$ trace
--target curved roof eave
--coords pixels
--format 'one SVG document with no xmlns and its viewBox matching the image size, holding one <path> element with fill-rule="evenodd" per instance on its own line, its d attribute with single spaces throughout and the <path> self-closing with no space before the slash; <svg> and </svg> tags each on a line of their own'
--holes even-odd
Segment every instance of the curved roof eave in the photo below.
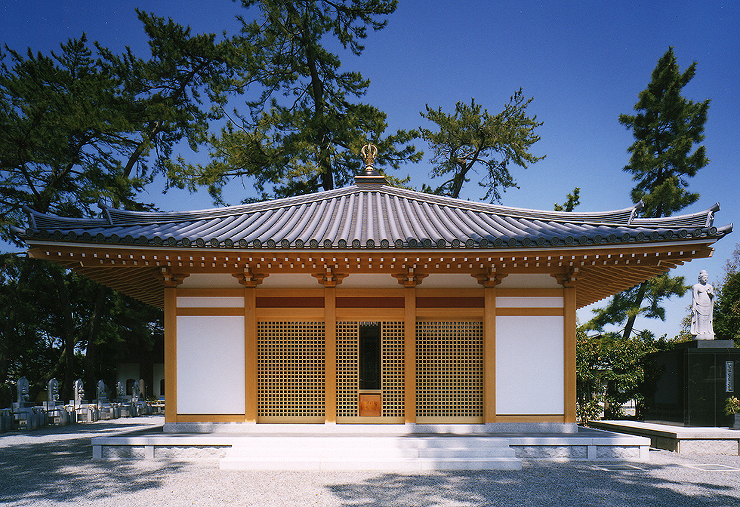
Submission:
<svg viewBox="0 0 740 507">
<path fill-rule="evenodd" d="M 26 230 L 16 229 L 16 234 L 27 242 L 36 240 L 64 242 L 105 243 L 159 247 L 279 249 L 367 249 L 376 248 L 409 249 L 483 249 L 560 247 L 630 243 L 645 244 L 669 241 L 696 241 L 706 237 L 714 241 L 732 230 L 732 224 L 718 228 L 713 226 L 714 213 L 720 209 L 718 204 L 704 211 L 685 215 L 656 219 L 634 218 L 641 203 L 619 210 L 593 213 L 542 211 L 472 202 L 376 184 L 363 183 L 345 188 L 253 204 L 185 212 L 134 212 L 102 206 L 106 219 L 80 219 L 59 217 L 24 208 L 29 217 L 29 226 Z M 300 222 L 302 231 L 295 231 Z"/>
</svg>

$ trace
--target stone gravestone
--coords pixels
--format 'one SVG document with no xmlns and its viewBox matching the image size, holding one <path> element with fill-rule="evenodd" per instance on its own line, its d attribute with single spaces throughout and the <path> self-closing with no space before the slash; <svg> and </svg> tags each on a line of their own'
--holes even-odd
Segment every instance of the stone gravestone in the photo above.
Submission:
<svg viewBox="0 0 740 507">
<path fill-rule="evenodd" d="M 47 401 L 43 404 L 48 416 L 50 424 L 57 425 L 65 425 L 69 423 L 69 415 L 66 409 L 59 401 L 59 386 L 58 381 L 54 378 L 49 380 L 47 387 Z"/>
<path fill-rule="evenodd" d="M 24 377 L 20 377 L 17 382 L 17 402 L 15 408 L 24 408 L 31 405 L 29 401 L 29 397 L 30 385 L 28 380 Z"/>
<path fill-rule="evenodd" d="M 85 402 L 84 397 L 85 395 L 83 382 L 80 378 L 74 381 L 73 387 L 74 399 L 73 404 L 76 406 L 80 406 Z"/>
<path fill-rule="evenodd" d="M 108 420 L 114 418 L 115 411 L 109 402 L 107 394 L 107 387 L 102 379 L 98 381 L 96 388 L 97 400 L 97 407 L 99 414 L 99 418 L 103 420 Z"/>
<path fill-rule="evenodd" d="M 84 399 L 85 395 L 83 380 L 78 379 L 74 381 L 73 388 L 75 398 L 74 401 L 75 412 L 77 415 L 76 420 L 79 422 L 94 422 L 98 420 L 99 416 L 99 412 L 96 405 L 90 404 Z"/>
<path fill-rule="evenodd" d="M 117 382 L 118 399 L 118 403 L 119 417 L 134 417 L 134 409 L 130 400 L 127 399 L 125 383 L 121 381 Z"/>
<path fill-rule="evenodd" d="M 99 405 L 104 404 L 108 402 L 107 391 L 107 387 L 102 379 L 97 382 L 97 399 Z"/>
<path fill-rule="evenodd" d="M 40 413 L 34 410 L 34 404 L 29 401 L 30 384 L 26 377 L 20 377 L 17 382 L 17 401 L 13 405 L 13 416 L 17 427 L 24 427 L 30 430 L 35 429 L 43 424 L 43 412 Z"/>
<path fill-rule="evenodd" d="M 59 398 L 59 386 L 58 382 L 54 377 L 48 381 L 47 402 L 49 407 L 53 407 L 57 405 Z"/>
<path fill-rule="evenodd" d="M 138 395 L 137 409 L 138 415 L 148 415 L 151 413 L 151 409 L 150 405 L 146 402 L 146 385 L 144 379 L 140 379 L 138 383 Z"/>
</svg>

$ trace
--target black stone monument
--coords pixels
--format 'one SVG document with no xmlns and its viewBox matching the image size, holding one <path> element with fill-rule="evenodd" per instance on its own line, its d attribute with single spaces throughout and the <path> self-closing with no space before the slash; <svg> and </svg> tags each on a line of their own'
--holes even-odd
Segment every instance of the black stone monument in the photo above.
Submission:
<svg viewBox="0 0 740 507">
<path fill-rule="evenodd" d="M 728 427 L 733 425 L 733 416 L 724 413 L 727 398 L 731 396 L 740 396 L 740 349 L 735 348 L 733 340 L 696 340 L 677 344 L 671 351 L 662 351 L 647 356 L 646 372 L 652 372 L 652 379 L 647 379 L 646 384 L 644 421 L 655 422 L 697 427 Z"/>
</svg>

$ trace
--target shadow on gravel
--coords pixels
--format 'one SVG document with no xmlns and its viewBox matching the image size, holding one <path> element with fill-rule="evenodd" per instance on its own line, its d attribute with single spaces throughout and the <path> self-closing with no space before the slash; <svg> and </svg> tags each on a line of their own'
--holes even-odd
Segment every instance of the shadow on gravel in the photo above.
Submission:
<svg viewBox="0 0 740 507">
<path fill-rule="evenodd" d="M 596 470 L 589 465 L 538 465 L 518 471 L 454 472 L 431 472 L 427 475 L 383 474 L 361 482 L 327 486 L 329 490 L 345 505 L 355 507 L 406 506 L 425 507 L 452 505 L 461 507 L 478 506 L 555 506 L 560 507 L 593 506 L 624 507 L 657 506 L 721 506 L 740 505 L 740 491 L 735 487 L 718 483 L 696 483 L 688 485 L 666 479 L 651 476 L 649 471 L 664 467 L 648 467 L 648 471 L 610 471 Z"/>
<path fill-rule="evenodd" d="M 46 501 L 96 501 L 114 497 L 121 494 L 157 488 L 161 485 L 161 475 L 176 472 L 182 467 L 183 463 L 127 461 L 92 461 L 91 456 L 91 437 L 134 428 L 138 425 L 96 423 L 89 425 L 77 425 L 47 429 L 22 434 L 14 433 L 0 435 L 0 445 L 4 439 L 22 437 L 25 443 L 0 446 L 0 504 L 9 503 L 32 504 Z"/>
</svg>

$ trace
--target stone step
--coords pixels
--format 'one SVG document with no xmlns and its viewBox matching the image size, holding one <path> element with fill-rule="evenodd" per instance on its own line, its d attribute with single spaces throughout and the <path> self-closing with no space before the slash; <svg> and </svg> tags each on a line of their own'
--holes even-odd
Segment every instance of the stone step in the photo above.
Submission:
<svg viewBox="0 0 740 507">
<path fill-rule="evenodd" d="M 436 436 L 430 437 L 409 436 L 393 437 L 371 436 L 309 436 L 296 436 L 244 437 L 235 439 L 220 464 L 222 469 L 254 470 L 258 469 L 281 470 L 498 470 L 521 470 L 521 460 L 516 457 L 505 438 L 485 437 Z"/>
<path fill-rule="evenodd" d="M 352 435 L 326 435 L 322 436 L 310 435 L 273 435 L 271 436 L 246 436 L 231 438 L 232 447 L 286 448 L 291 449 L 301 446 L 306 447 L 339 447 L 376 449 L 380 447 L 419 448 L 509 448 L 509 440 L 501 437 L 457 436 L 420 436 L 414 435 L 406 436 Z"/>
<path fill-rule="evenodd" d="M 271 457 L 290 458 L 311 458 L 324 459 L 328 458 L 349 459 L 360 457 L 399 458 L 477 458 L 500 457 L 515 457 L 514 450 L 508 447 L 502 448 L 407 448 L 379 447 L 372 449 L 328 447 L 272 448 L 248 447 L 233 447 L 227 451 L 228 457 L 255 458 L 267 458 Z"/>
<path fill-rule="evenodd" d="M 241 458 L 232 458 L 228 456 L 220 460 L 220 469 L 225 470 L 326 470 L 345 471 L 372 470 L 395 471 L 462 470 L 521 470 L 522 465 L 521 460 L 512 457 L 474 458 L 445 458 L 441 459 L 419 458 L 408 458 L 386 459 L 377 458 L 327 459 L 318 459 L 306 458 L 302 459 L 262 458 L 249 459 Z"/>
</svg>

